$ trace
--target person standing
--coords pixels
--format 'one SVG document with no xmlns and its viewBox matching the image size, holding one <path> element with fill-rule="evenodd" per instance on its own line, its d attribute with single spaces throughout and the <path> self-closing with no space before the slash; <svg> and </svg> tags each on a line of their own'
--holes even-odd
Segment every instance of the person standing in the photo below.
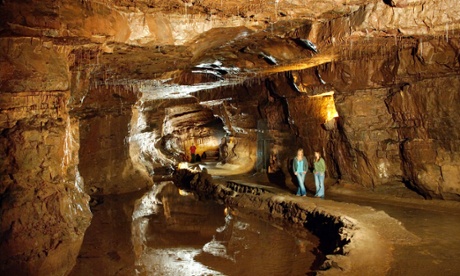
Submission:
<svg viewBox="0 0 460 276">
<path fill-rule="evenodd" d="M 296 195 L 299 196 L 306 196 L 306 190 L 304 182 L 305 182 L 305 177 L 308 170 L 308 162 L 305 156 L 304 155 L 303 149 L 298 149 L 297 154 L 293 161 L 293 169 L 294 173 L 296 176 L 299 183 L 299 186 Z"/>
<path fill-rule="evenodd" d="M 314 169 L 314 176 L 315 180 L 316 192 L 315 197 L 318 197 L 324 199 L 324 184 L 326 167 L 325 160 L 321 157 L 321 153 L 317 151 L 315 152 Z"/>
<path fill-rule="evenodd" d="M 196 157 L 195 155 L 196 151 L 196 147 L 193 142 L 191 148 L 190 146 L 191 159 L 191 163 L 194 163 L 196 160 L 195 161 Z"/>
</svg>

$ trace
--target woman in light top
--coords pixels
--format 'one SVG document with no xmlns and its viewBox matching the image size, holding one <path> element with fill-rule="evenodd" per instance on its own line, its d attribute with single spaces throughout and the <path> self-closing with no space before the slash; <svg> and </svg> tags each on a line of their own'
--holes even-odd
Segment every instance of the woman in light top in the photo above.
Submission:
<svg viewBox="0 0 460 276">
<path fill-rule="evenodd" d="M 299 183 L 299 186 L 296 195 L 299 196 L 306 196 L 306 191 L 304 183 L 305 181 L 305 177 L 308 170 L 308 162 L 305 156 L 304 155 L 303 149 L 298 149 L 297 154 L 293 161 L 293 171 L 296 176 Z"/>
<path fill-rule="evenodd" d="M 314 167 L 314 175 L 316 188 L 316 192 L 315 197 L 323 198 L 324 200 L 324 183 L 326 167 L 325 160 L 321 157 L 321 153 L 318 151 L 315 152 Z"/>
</svg>

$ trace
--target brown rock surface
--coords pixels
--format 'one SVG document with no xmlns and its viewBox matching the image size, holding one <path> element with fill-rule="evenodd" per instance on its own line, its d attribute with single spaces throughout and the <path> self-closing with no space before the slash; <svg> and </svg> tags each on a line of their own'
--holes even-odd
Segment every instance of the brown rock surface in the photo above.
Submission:
<svg viewBox="0 0 460 276">
<path fill-rule="evenodd" d="M 85 191 L 89 194 L 110 194 L 125 193 L 153 185 L 152 181 L 144 167 L 131 158 L 129 135 L 131 130 L 130 125 L 133 114 L 132 107 L 137 98 L 136 93 L 123 87 L 103 87 L 91 88 L 81 101 L 81 105 L 72 110 L 79 119 L 80 129 L 80 135 L 79 168 L 82 176 L 85 181 Z"/>
<path fill-rule="evenodd" d="M 1 93 L 0 109 L 7 118 L 1 122 L 2 135 L 0 141 L 1 164 L 0 169 L 1 180 L 0 191 L 2 195 L 1 214 L 0 270 L 5 274 L 63 275 L 69 273 L 73 266 L 82 242 L 84 233 L 92 216 L 88 207 L 89 198 L 83 191 L 83 182 L 78 169 L 78 122 L 70 118 L 64 104 L 68 97 L 68 92 L 19 92 L 17 93 Z"/>
<path fill-rule="evenodd" d="M 18 269 L 30 274 L 66 274 L 71 268 L 90 217 L 87 194 L 116 194 L 137 190 L 151 185 L 156 171 L 166 172 L 171 164 L 183 159 L 192 141 L 198 144 L 198 151 L 226 152 L 220 160 L 235 172 L 268 169 L 269 162 L 276 169 L 277 181 L 290 186 L 289 161 L 296 147 L 304 147 L 309 158 L 315 148 L 321 150 L 327 161 L 329 177 L 352 182 L 374 189 L 388 183 L 401 183 L 428 198 L 460 199 L 459 173 L 460 159 L 458 116 L 460 28 L 460 7 L 456 1 L 384 0 L 215 1 L 150 1 L 107 0 L 101 1 L 39 0 L 19 1 L 5 0 L 0 3 L 0 180 L 2 253 L 0 266 L 3 272 Z M 306 46 L 300 39 L 308 39 L 316 46 Z"/>
</svg>

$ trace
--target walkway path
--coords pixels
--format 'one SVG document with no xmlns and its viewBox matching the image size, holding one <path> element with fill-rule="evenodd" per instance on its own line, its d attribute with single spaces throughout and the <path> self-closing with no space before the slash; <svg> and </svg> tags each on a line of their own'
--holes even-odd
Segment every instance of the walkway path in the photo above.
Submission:
<svg viewBox="0 0 460 276">
<path fill-rule="evenodd" d="M 376 193 L 362 189 L 350 189 L 343 186 L 333 186 L 326 191 L 327 200 L 332 200 L 342 202 L 354 203 L 363 206 L 369 206 L 378 211 L 383 211 L 392 217 L 400 221 L 405 228 L 420 238 L 421 242 L 411 245 L 397 245 L 393 252 L 395 260 L 388 275 L 460 275 L 460 228 L 460 202 L 421 199 L 416 196 L 405 194 L 401 197 L 395 196 L 390 190 L 383 193 Z M 273 186 L 284 190 L 293 193 L 293 187 L 273 184 L 262 174 L 248 175 L 228 176 L 223 179 L 234 180 L 239 182 L 256 183 L 260 185 Z M 387 225 L 381 225 L 383 229 Z"/>
</svg>

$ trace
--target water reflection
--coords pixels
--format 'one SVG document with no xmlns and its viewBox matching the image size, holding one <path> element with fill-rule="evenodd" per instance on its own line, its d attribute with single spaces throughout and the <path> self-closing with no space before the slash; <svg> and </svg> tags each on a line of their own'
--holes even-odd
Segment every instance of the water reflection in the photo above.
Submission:
<svg viewBox="0 0 460 276">
<path fill-rule="evenodd" d="M 215 231 L 223 222 L 223 207 L 217 204 L 211 209 L 201 202 L 194 199 L 192 195 L 185 193 L 181 196 L 175 186 L 168 182 L 157 186 L 137 202 L 134 213 L 144 215 L 134 218 L 132 226 L 133 230 L 133 241 L 136 257 L 136 269 L 139 275 L 219 275 L 221 274 L 194 260 L 195 256 L 199 254 L 203 245 L 211 239 Z"/>
<path fill-rule="evenodd" d="M 304 275 L 310 271 L 310 267 L 315 258 L 313 251 L 317 240 L 304 229 L 297 229 L 260 219 L 254 215 L 239 211 L 226 209 L 222 206 L 212 202 L 203 202 L 195 200 L 193 196 L 185 193 L 181 197 L 175 185 L 169 183 L 160 185 L 136 202 L 134 212 L 132 228 L 134 249 L 136 257 L 136 270 L 138 275 Z"/>
</svg>

